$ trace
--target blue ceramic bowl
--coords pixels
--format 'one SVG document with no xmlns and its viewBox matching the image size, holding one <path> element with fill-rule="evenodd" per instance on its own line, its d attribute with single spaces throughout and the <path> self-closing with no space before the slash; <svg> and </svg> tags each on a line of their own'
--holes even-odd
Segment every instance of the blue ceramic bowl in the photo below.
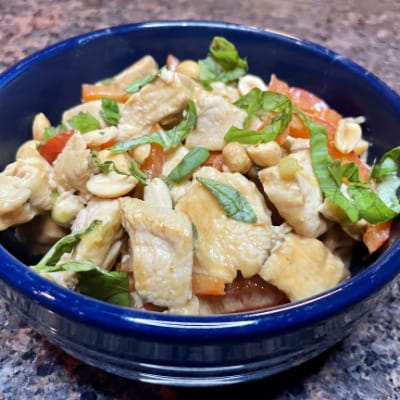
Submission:
<svg viewBox="0 0 400 400">
<path fill-rule="evenodd" d="M 371 310 L 383 295 L 388 285 L 400 271 L 399 224 L 395 223 L 390 244 L 367 266 L 354 265 L 352 278 L 334 289 L 309 299 L 267 310 L 233 315 L 202 317 L 174 316 L 123 308 L 103 303 L 64 289 L 31 272 L 24 264 L 24 250 L 11 240 L 8 232 L 2 234 L 0 250 L 0 294 L 40 333 L 52 342 L 80 360 L 121 376 L 144 381 L 186 386 L 217 385 L 250 380 L 274 374 L 304 362 L 332 346 L 350 332 L 363 316 Z M 18 146 L 30 137 L 32 117 L 39 111 L 45 112 L 55 124 L 64 110 L 80 101 L 80 83 L 95 81 L 112 75 L 143 55 L 150 53 L 162 64 L 167 54 L 172 53 L 181 58 L 204 58 L 210 42 L 215 35 L 223 36 L 235 43 L 241 54 L 247 57 L 251 72 L 267 78 L 274 72 L 292 85 L 304 87 L 316 93 L 344 115 L 363 115 L 367 117 L 366 138 L 373 143 L 371 157 L 399 144 L 396 135 L 400 130 L 400 99 L 393 91 L 371 74 L 349 60 L 315 44 L 275 33 L 231 24 L 207 22 L 177 21 L 137 24 L 102 30 L 70 39 L 43 50 L 24 60 L 0 76 L 0 167 L 11 161 Z"/>
</svg>

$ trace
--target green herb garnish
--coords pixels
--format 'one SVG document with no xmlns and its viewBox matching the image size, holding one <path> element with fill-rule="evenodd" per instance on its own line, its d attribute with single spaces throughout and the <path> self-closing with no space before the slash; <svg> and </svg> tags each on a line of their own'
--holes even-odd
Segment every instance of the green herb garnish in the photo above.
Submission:
<svg viewBox="0 0 400 400">
<path fill-rule="evenodd" d="M 216 199 L 225 211 L 228 217 L 242 222 L 251 223 L 257 222 L 257 217 L 253 209 L 248 201 L 238 190 L 231 186 L 212 179 L 197 177 L 197 181 L 204 185 Z"/>
<path fill-rule="evenodd" d="M 118 103 L 113 99 L 109 98 L 103 98 L 101 101 L 102 105 L 102 109 L 101 109 L 100 113 L 104 120 L 107 124 L 113 126 L 117 126 L 119 122 L 121 115 L 120 115 Z"/>
<path fill-rule="evenodd" d="M 147 75 L 143 78 L 134 80 L 129 86 L 125 88 L 125 92 L 128 93 L 132 94 L 137 92 L 143 87 L 152 82 L 157 78 L 158 74 L 153 75 L 149 74 L 150 75 Z"/>
<path fill-rule="evenodd" d="M 175 183 L 180 183 L 190 175 L 197 168 L 201 165 L 208 159 L 210 154 L 209 150 L 203 147 L 193 147 L 178 164 L 169 174 L 166 179 Z"/>
<path fill-rule="evenodd" d="M 275 140 L 288 126 L 292 117 L 292 103 L 288 97 L 278 93 L 266 91 L 262 92 L 259 88 L 254 88 L 245 96 L 238 100 L 235 104 L 247 112 L 247 116 L 244 122 L 244 129 L 239 128 L 232 126 L 228 131 L 224 137 L 225 141 L 236 141 L 245 144 L 253 144 Z M 260 118 L 270 117 L 271 121 L 258 131 L 246 129 L 254 115 Z"/>
<path fill-rule="evenodd" d="M 235 45 L 230 42 L 226 39 L 222 37 L 214 37 L 211 43 L 208 56 L 204 60 L 199 60 L 200 74 L 200 80 L 207 89 L 211 89 L 210 82 L 221 82 L 228 83 L 235 82 L 240 77 L 246 74 L 248 70 L 247 61 L 240 57 Z"/>
<path fill-rule="evenodd" d="M 159 131 L 139 137 L 126 140 L 127 141 L 120 142 L 108 148 L 109 151 L 118 153 L 125 152 L 134 147 L 144 144 L 157 144 L 166 149 L 177 148 L 195 128 L 197 123 L 197 118 L 196 107 L 193 101 L 189 100 L 184 116 L 181 122 L 170 130 L 164 131 Z"/>
</svg>

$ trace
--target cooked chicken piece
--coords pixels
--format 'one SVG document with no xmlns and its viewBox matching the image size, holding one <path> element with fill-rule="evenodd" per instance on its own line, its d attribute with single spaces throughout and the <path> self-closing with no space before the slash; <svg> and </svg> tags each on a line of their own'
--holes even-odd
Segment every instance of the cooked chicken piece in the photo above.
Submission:
<svg viewBox="0 0 400 400">
<path fill-rule="evenodd" d="M 162 175 L 166 176 L 178 165 L 187 154 L 190 151 L 184 146 L 179 146 L 177 149 L 171 150 L 167 152 L 165 160 L 163 164 Z"/>
<path fill-rule="evenodd" d="M 212 82 L 211 85 L 212 88 L 211 93 L 218 95 L 222 97 L 229 102 L 232 103 L 236 102 L 240 97 L 240 93 L 239 93 L 238 89 L 232 86 L 229 86 L 224 83 L 220 82 Z"/>
<path fill-rule="evenodd" d="M 259 274 L 266 281 L 277 287 L 285 293 L 291 301 L 297 301 L 321 293 L 334 287 L 347 275 L 347 271 L 341 259 L 333 254 L 322 242 L 317 239 L 303 237 L 290 233 L 279 247 L 273 251 L 262 267 Z"/>
<path fill-rule="evenodd" d="M 138 79 L 142 79 L 148 75 L 155 75 L 158 71 L 158 65 L 154 58 L 150 55 L 146 55 L 116 75 L 112 79 L 112 83 L 117 84 L 124 88 L 128 87 L 131 83 Z"/>
<path fill-rule="evenodd" d="M 70 138 L 62 151 L 58 156 L 53 165 L 56 182 L 63 188 L 59 191 L 69 191 L 73 192 L 77 191 L 84 194 L 87 193 L 86 184 L 91 174 L 95 168 L 90 152 L 83 137 L 80 133 L 76 133 Z"/>
<path fill-rule="evenodd" d="M 90 261 L 103 268 L 108 269 L 112 266 L 118 254 L 122 244 L 121 239 L 123 232 L 121 222 L 120 205 L 118 200 L 108 200 L 92 199 L 83 210 L 79 213 L 72 226 L 72 233 L 80 232 L 87 228 L 94 220 L 100 220 L 101 224 L 97 225 L 93 230 L 84 235 L 78 245 L 76 246 L 72 255 L 72 259 L 77 260 L 85 260 Z"/>
<path fill-rule="evenodd" d="M 62 122 L 64 123 L 80 113 L 81 112 L 90 114 L 99 121 L 101 129 L 102 128 L 106 127 L 106 124 L 102 116 L 101 117 L 102 104 L 101 100 L 92 100 L 94 101 L 89 101 L 75 106 L 65 111 L 62 116 Z"/>
<path fill-rule="evenodd" d="M 135 198 L 124 197 L 120 199 L 122 210 L 122 222 L 129 235 L 132 254 L 135 288 L 143 301 L 164 307 L 177 307 L 185 305 L 192 296 L 191 288 L 193 259 L 193 236 L 191 222 L 184 213 L 160 206 L 155 206 Z"/>
<path fill-rule="evenodd" d="M 309 150 L 302 150 L 288 156 L 298 161 L 299 168 L 293 175 L 293 179 L 286 179 L 282 178 L 278 165 L 262 169 L 259 173 L 259 177 L 265 192 L 270 200 L 277 209 L 279 213 L 298 234 L 308 237 L 317 237 L 326 231 L 327 227 L 326 223 L 320 215 L 318 210 L 322 203 L 322 194 L 317 180 L 312 169 Z"/>
<path fill-rule="evenodd" d="M 228 101 L 220 95 L 213 94 L 201 88 L 197 88 L 194 92 L 193 99 L 196 105 L 198 117 L 197 126 L 195 130 L 191 132 L 186 140 L 186 145 L 190 148 L 196 146 L 203 146 L 211 150 L 222 150 L 225 144 L 224 137 L 231 126 L 242 128 L 244 120 L 247 114 L 242 110 Z"/>
<path fill-rule="evenodd" d="M 222 183 L 230 185 L 240 192 L 249 202 L 257 217 L 257 222 L 251 224 L 228 218 L 225 212 L 219 203 L 207 188 L 194 179 L 190 188 L 177 202 L 176 209 L 186 213 L 196 228 L 197 236 L 195 243 L 195 265 L 194 270 L 199 273 L 222 278 L 228 283 L 232 282 L 239 269 L 245 278 L 256 275 L 268 256 L 271 245 L 271 239 L 272 231 L 270 213 L 266 207 L 262 197 L 254 184 L 239 173 L 221 173 L 210 167 L 203 167 L 195 173 L 194 177 L 202 177 L 216 180 Z"/>
<path fill-rule="evenodd" d="M 170 192 L 166 183 L 160 178 L 152 178 L 145 187 L 144 190 L 143 198 L 146 203 L 155 206 L 165 207 L 172 210 L 172 201 L 171 197 Z"/>
<path fill-rule="evenodd" d="M 29 141 L 19 148 L 17 155 L 18 157 L 16 161 L 8 165 L 0 175 L 0 230 L 4 230 L 13 225 L 24 223 L 29 221 L 38 214 L 51 209 L 52 205 L 52 193 L 56 187 L 53 177 L 53 172 L 51 167 L 44 158 L 42 158 L 38 152 L 34 141 Z"/>
<path fill-rule="evenodd" d="M 171 76 L 167 79 L 158 78 L 153 82 L 145 86 L 138 92 L 132 95 L 121 109 L 121 118 L 119 124 L 119 140 L 125 140 L 129 138 L 141 136 L 150 132 L 153 126 L 164 118 L 171 115 L 176 114 L 184 110 L 189 100 L 192 96 L 194 81 L 184 75 L 178 73 L 170 72 Z"/>
</svg>

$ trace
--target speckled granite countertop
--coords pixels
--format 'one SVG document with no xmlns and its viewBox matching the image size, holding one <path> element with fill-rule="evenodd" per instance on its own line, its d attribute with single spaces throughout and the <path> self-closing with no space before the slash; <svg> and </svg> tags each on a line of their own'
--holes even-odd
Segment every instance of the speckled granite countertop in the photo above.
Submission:
<svg viewBox="0 0 400 400">
<path fill-rule="evenodd" d="M 67 399 L 93 400 L 98 399 L 174 399 L 236 398 L 242 393 L 251 393 L 252 398 L 276 399 L 400 399 L 400 281 L 398 280 L 384 300 L 351 335 L 327 353 L 300 367 L 277 376 L 248 384 L 212 389 L 176 389 L 129 381 L 106 373 L 81 363 L 51 345 L 26 325 L 0 299 L 0 400 Z M 222 20 L 283 31 L 324 45 L 351 58 L 380 77 L 400 93 L 399 67 L 400 63 L 400 45 L 398 39 L 400 28 L 400 3 L 396 0 L 334 0 L 327 2 L 320 0 L 306 0 L 293 3 L 289 0 L 277 0 L 216 1 L 156 0 L 136 1 L 74 0 L 68 1 L 0 0 L 0 71 L 33 52 L 62 39 L 94 29 L 126 23 L 158 19 L 207 19 Z"/>
</svg>

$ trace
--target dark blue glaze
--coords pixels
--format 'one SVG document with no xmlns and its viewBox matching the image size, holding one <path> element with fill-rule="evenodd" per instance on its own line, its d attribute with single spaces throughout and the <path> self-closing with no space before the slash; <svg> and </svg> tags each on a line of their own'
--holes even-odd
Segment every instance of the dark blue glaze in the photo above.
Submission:
<svg viewBox="0 0 400 400">
<path fill-rule="evenodd" d="M 51 341 L 81 360 L 129 378 L 180 385 L 216 385 L 248 380 L 270 375 L 298 364 L 322 352 L 343 338 L 352 328 L 379 300 L 387 286 L 400 271 L 399 223 L 393 231 L 391 242 L 384 253 L 348 281 L 330 291 L 301 302 L 258 312 L 208 317 L 171 316 L 115 307 L 66 290 L 53 284 L 30 271 L 20 260 L 24 259 L 23 249 L 13 246 L 6 233 L 1 236 L 0 259 L 0 293 L 41 333 Z M 280 34 L 231 24 L 194 21 L 148 23 L 116 27 L 73 38 L 50 47 L 24 60 L 0 76 L 0 136 L 2 144 L 0 151 L 0 167 L 12 161 L 17 147 L 31 136 L 32 116 L 41 111 L 48 115 L 53 123 L 58 123 L 63 110 L 80 102 L 80 83 L 91 82 L 111 76 L 143 55 L 152 54 L 162 66 L 169 52 L 181 58 L 204 58 L 211 40 L 215 35 L 223 36 L 235 43 L 241 54 L 247 57 L 251 72 L 268 79 L 272 72 L 292 85 L 304 87 L 317 94 L 346 116 L 363 115 L 367 117 L 366 138 L 373 142 L 371 158 L 400 143 L 397 137 L 400 128 L 400 99 L 394 92 L 374 76 L 349 60 L 317 45 Z M 5 249 L 13 249 L 14 257 Z"/>
</svg>

